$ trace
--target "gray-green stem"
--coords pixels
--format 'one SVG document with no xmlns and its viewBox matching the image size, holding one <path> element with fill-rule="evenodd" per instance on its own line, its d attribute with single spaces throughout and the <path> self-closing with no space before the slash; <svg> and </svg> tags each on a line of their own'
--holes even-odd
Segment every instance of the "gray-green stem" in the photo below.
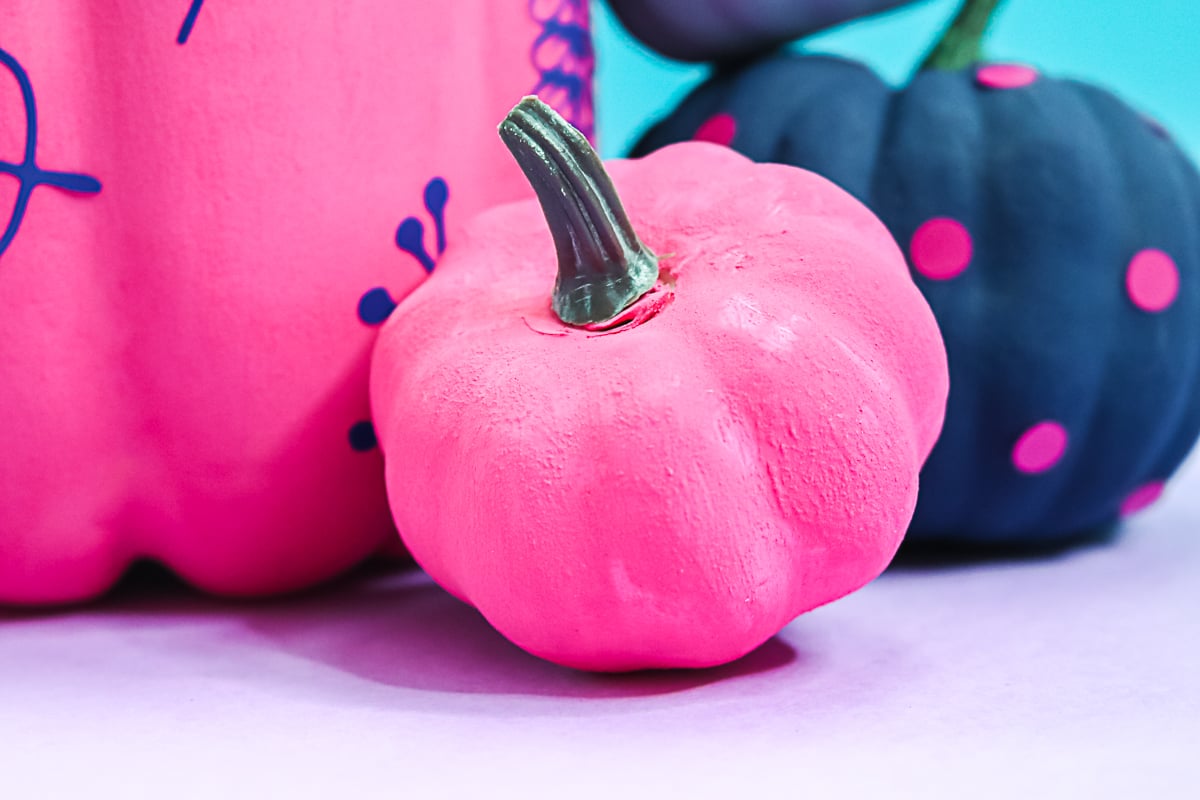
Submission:
<svg viewBox="0 0 1200 800">
<path fill-rule="evenodd" d="M 536 97 L 524 97 L 499 125 L 500 136 L 517 161 L 537 195 L 554 240 L 558 262 L 558 273 L 551 306 L 563 323 L 578 326 L 610 320 L 654 286 L 659 276 L 658 258 L 639 239 L 596 152 L 582 134 Z"/>
<path fill-rule="evenodd" d="M 925 60 L 921 68 L 955 71 L 964 69 L 984 60 L 982 43 L 988 27 L 1002 0 L 964 0 L 956 16 Z"/>
</svg>

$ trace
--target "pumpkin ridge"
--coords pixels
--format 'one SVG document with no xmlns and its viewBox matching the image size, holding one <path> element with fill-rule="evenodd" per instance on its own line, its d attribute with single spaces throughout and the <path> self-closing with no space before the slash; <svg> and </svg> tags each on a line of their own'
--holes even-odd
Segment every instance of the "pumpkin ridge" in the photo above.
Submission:
<svg viewBox="0 0 1200 800">
<path fill-rule="evenodd" d="M 1151 479 L 1160 479 L 1174 472 L 1191 449 L 1191 443 L 1200 427 L 1200 405 L 1193 400 L 1200 395 L 1200 340 L 1182 341 L 1189 349 L 1184 374 L 1194 375 L 1190 392 L 1175 395 L 1171 407 L 1160 416 L 1153 443 L 1143 441 L 1145 452 L 1134 467 L 1127 464 L 1126 473 L 1135 476 L 1128 486 L 1114 486 L 1121 498 Z M 1191 209 L 1191 218 L 1197 220 L 1197 225 L 1180 227 L 1188 242 L 1183 248 L 1187 253 L 1173 252 L 1180 264 L 1200 264 L 1200 178 L 1182 160 L 1180 151 L 1173 149 L 1156 156 L 1158 171 L 1173 175 L 1177 204 Z M 1115 98 L 1102 90 L 1074 81 L 1068 81 L 1094 116 L 1106 140 L 1106 150 L 1116 152 L 1120 144 L 1111 127 L 1102 124 L 1102 103 L 1112 104 Z M 1193 314 L 1200 309 L 1200 283 L 1181 274 L 1179 294 L 1170 307 L 1161 313 L 1188 317 L 1189 303 Z M 1126 189 L 1135 182 L 1131 180 L 1132 158 L 1116 159 Z M 1133 213 L 1143 216 L 1152 215 L 1141 203 L 1130 203 Z M 1152 229 L 1155 220 L 1133 226 L 1137 230 Z M 1110 337 L 1110 348 L 1121 347 L 1120 337 Z M 1154 246 L 1156 242 L 1136 242 L 1135 247 Z M 1115 383 L 1114 391 L 1127 391 L 1126 387 Z M 1170 168 L 1161 169 L 1168 157 L 1171 161 Z M 1105 358 L 1110 373 L 1113 359 Z M 1088 441 L 1092 441 L 1092 430 L 1088 429 Z M 1118 281 L 1124 276 L 1116 274 L 1113 281 Z M 1128 305 L 1128 299 L 1122 295 L 1123 305 Z M 1180 440 L 1188 446 L 1181 449 Z M 1161 322 L 1155 314 L 1154 323 Z"/>
<path fill-rule="evenodd" d="M 1100 389 L 1089 396 L 1079 424 L 1080 432 L 1074 437 L 1078 443 L 1075 457 L 1080 463 L 1091 464 L 1094 458 L 1103 458 L 1103 453 L 1091 454 L 1100 438 L 1097 434 L 1103 423 L 1103 409 L 1099 396 L 1128 390 L 1113 379 L 1116 352 L 1123 346 L 1120 326 L 1108 325 L 1094 332 L 1097 355 L 1102 375 L 1099 382 Z M 1062 81 L 1062 85 L 1078 98 L 1103 142 L 1100 150 L 1110 157 L 1110 162 L 1101 169 L 1117 177 L 1119 197 L 1131 197 L 1131 159 L 1115 157 L 1122 147 L 1111 126 L 1105 124 L 1105 115 L 1097 103 L 1099 97 L 1089 91 L 1081 91 L 1082 85 L 1072 81 Z M 1137 202 L 1127 204 L 1129 214 L 1121 218 L 1123 232 L 1119 239 L 1119 248 L 1136 239 L 1136 232 L 1149 229 L 1144 220 L 1145 209 Z M 1174 429 L 1159 425 L 1155 434 L 1159 442 L 1151 446 L 1143 440 L 1144 451 L 1136 469 L 1124 464 L 1124 473 L 1145 473 L 1148 464 L 1156 460 L 1164 441 L 1174 437 Z M 1071 528 L 1083 529 L 1101 523 L 1108 513 L 1098 506 L 1093 518 L 1064 526 Z M 1124 263 L 1114 259 L 1111 280 L 1114 286 L 1122 285 Z M 1118 294 L 1113 316 L 1129 313 L 1127 297 Z M 1060 504 L 1071 494 L 1071 483 L 1059 488 L 1056 497 Z M 1088 482 L 1089 493 L 1096 493 L 1095 480 Z M 1113 493 L 1119 498 L 1125 495 L 1117 485 Z M 1107 271 L 1109 265 L 1096 265 Z"/>
<path fill-rule="evenodd" d="M 1183 434 L 1167 449 L 1151 477 L 1159 478 L 1171 475 L 1184 461 L 1192 449 L 1192 442 L 1200 428 L 1200 402 L 1181 403 L 1183 413 L 1180 422 Z M 1200 264 L 1200 174 L 1192 170 L 1180 150 L 1171 150 L 1173 160 L 1179 163 L 1179 170 L 1184 182 L 1184 195 L 1192 212 L 1190 216 L 1196 223 L 1184 228 L 1190 244 L 1184 263 Z M 1181 309 L 1190 308 L 1190 318 L 1200 319 L 1200 276 L 1193 272 L 1191 281 L 1181 280 L 1180 297 L 1176 300 Z M 1200 398 L 1200 343 L 1194 347 L 1191 366 L 1193 378 L 1187 398 Z"/>
<path fill-rule="evenodd" d="M 1054 514 L 1060 494 L 1069 484 L 1074 465 L 1078 463 L 1080 435 L 1075 424 L 1066 424 L 1069 436 L 1066 451 L 1051 469 L 1031 475 L 1010 474 L 1010 479 L 1001 484 L 974 477 L 972 482 L 980 487 L 972 511 L 971 526 L 998 534 L 1027 527 L 1030 520 L 1044 519 Z M 1006 120 L 1015 117 L 1030 120 L 1030 114 L 1016 114 L 1000 102 L 1032 104 L 1039 125 L 1046 119 L 1045 104 L 1037 94 L 1047 89 L 1046 80 L 1020 93 L 986 90 L 974 92 L 975 106 L 980 112 L 983 153 L 998 153 L 1012 146 L 1004 132 Z M 972 348 L 976 357 L 982 352 L 996 357 L 995 350 L 979 344 L 980 340 L 987 342 L 991 331 L 1001 330 L 1009 323 L 1010 308 L 994 300 L 1012 292 L 1012 274 L 1018 269 L 1017 265 L 996 261 L 988 268 L 975 271 L 984 285 L 983 293 L 993 301 L 983 304 L 973 327 Z M 986 159 L 978 185 L 982 187 L 978 219 L 983 228 L 978 240 L 986 243 L 1011 238 L 1014 225 L 1010 220 L 1012 201 L 1005 195 L 1008 164 L 998 164 Z M 1028 419 L 1012 420 L 1015 426 L 1012 431 L 1003 431 L 1012 438 L 1000 448 L 983 446 L 983 451 L 1010 454 L 1026 431 L 1045 421 L 1060 422 L 1057 412 L 1031 411 Z M 1089 418 L 1097 407 L 1099 397 L 1088 397 L 1089 412 L 1073 412 L 1074 419 Z M 1039 139 L 1019 142 L 1020 147 L 1041 146 L 1045 133 Z M 976 426 L 977 441 L 986 442 L 985 426 Z M 1016 235 L 1028 239 L 1034 231 L 1025 227 Z M 976 405 L 975 414 L 986 419 L 989 415 Z M 966 71 L 958 73 L 960 79 L 974 80 Z M 1034 256 L 1011 254 L 1026 262 Z M 1019 512 L 1003 513 L 1003 509 L 1011 509 L 1019 504 Z M 981 393 L 983 407 L 988 401 L 988 393 Z M 996 526 L 995 519 L 1004 519 L 1004 525 Z"/>
<path fill-rule="evenodd" d="M 912 125 L 913 115 L 930 113 L 918 101 L 923 100 L 923 87 L 932 82 L 945 83 L 957 80 L 957 73 L 923 72 L 915 73 L 908 85 L 890 93 L 887 126 L 882 130 L 879 150 L 874 163 L 868 206 L 889 222 L 889 229 L 897 236 L 895 219 L 906 219 L 907 185 L 914 181 L 907 170 L 916 170 L 918 181 L 928 165 L 918 160 L 909 160 L 905 152 L 898 152 L 902 132 Z M 954 426 L 959 432 L 954 441 L 961 441 L 962 432 L 966 430 L 972 441 L 971 447 L 976 448 L 982 440 L 981 426 L 977 422 L 980 390 L 974 383 L 952 380 L 947 401 L 947 411 L 943 432 L 925 464 L 925 470 L 938 469 L 941 452 L 950 446 L 945 435 L 947 426 Z M 953 488 L 940 494 L 939 500 L 943 504 L 938 516 L 961 519 L 973 516 L 978 500 L 967 488 L 980 484 L 979 465 L 972 463 L 956 463 L 953 470 L 942 477 L 953 482 Z M 981 161 L 969 159 L 955 164 L 953 175 L 971 196 L 970 204 L 978 217 L 984 215 L 978 210 L 982 204 L 983 167 Z M 971 335 L 958 339 L 946 337 L 946 351 L 953 375 L 955 365 L 979 348 L 974 336 L 977 326 L 965 325 Z M 915 273 L 907 241 L 898 241 L 904 250 L 910 274 L 926 296 L 930 294 L 921 283 L 926 279 Z M 976 102 L 958 104 L 965 114 L 981 115 Z M 986 140 L 987 128 L 981 123 L 975 126 L 981 133 L 981 138 L 973 142 L 975 150 Z M 913 521 L 920 518 L 922 505 L 919 498 Z M 959 312 L 972 317 L 978 309 L 963 309 Z M 939 315 L 939 328 L 945 329 L 947 323 L 944 316 Z M 956 501 L 952 510 L 945 507 L 951 497 Z"/>
</svg>

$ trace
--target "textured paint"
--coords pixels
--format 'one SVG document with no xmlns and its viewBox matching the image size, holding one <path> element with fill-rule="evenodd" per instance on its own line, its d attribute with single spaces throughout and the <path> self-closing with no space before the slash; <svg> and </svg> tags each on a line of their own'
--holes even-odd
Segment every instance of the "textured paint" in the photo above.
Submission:
<svg viewBox="0 0 1200 800">
<path fill-rule="evenodd" d="M 283 0 L 66 0 L 9 0 L 0 5 L 0 221 L 0 373 L 0 603 L 55 603 L 86 599 L 105 591 L 134 557 L 159 558 L 203 590 L 242 596 L 291 590 L 327 579 L 397 539 L 389 516 L 367 392 L 368 358 L 379 325 L 453 242 L 467 215 L 522 195 L 525 180 L 495 135 L 495 122 L 522 96 L 539 87 L 580 125 L 591 122 L 586 8 L 550 16 L 524 2 L 399 3 L 381 0 L 299 6 Z M 565 36 L 571 53 L 553 55 Z"/>
<path fill-rule="evenodd" d="M 884 568 L 898 545 L 915 503 L 918 470 L 940 430 L 947 388 L 945 355 L 930 311 L 909 278 L 902 254 L 885 229 L 862 205 L 821 177 L 786 166 L 755 165 L 724 147 L 688 142 L 638 162 L 610 162 L 611 175 L 642 241 L 661 256 L 662 283 L 627 312 L 630 323 L 603 331 L 568 328 L 548 307 L 557 264 L 540 206 L 532 200 L 495 209 L 478 218 L 429 281 L 402 303 L 383 328 L 372 366 L 372 401 L 396 522 L 415 557 L 443 586 L 476 606 L 506 636 L 537 655 L 568 665 L 603 670 L 718 664 L 738 657 L 760 644 L 798 614 L 861 587 Z"/>
<path fill-rule="evenodd" d="M 636 153 L 690 138 L 712 116 L 725 113 L 739 120 L 733 148 L 756 160 L 794 164 L 827 176 L 875 210 L 899 242 L 909 244 L 913 278 L 930 303 L 946 340 L 952 385 L 943 434 L 923 471 L 910 538 L 987 542 L 1060 542 L 1102 529 L 1119 518 L 1122 502 L 1139 486 L 1168 479 L 1191 450 L 1200 429 L 1200 174 L 1179 147 L 1118 98 L 1095 86 L 1046 76 L 1001 90 L 979 84 L 975 71 L 921 71 L 904 87 L 895 91 L 864 65 L 836 58 L 777 54 L 717 74 L 648 134 Z M 1024 432 L 1047 419 L 1059 423 L 1069 444 L 1050 467 L 1031 473 L 1014 463 L 1014 447 Z M 927 237 L 929 222 L 950 219 L 970 233 L 970 262 L 959 272 L 967 238 Z"/>
</svg>

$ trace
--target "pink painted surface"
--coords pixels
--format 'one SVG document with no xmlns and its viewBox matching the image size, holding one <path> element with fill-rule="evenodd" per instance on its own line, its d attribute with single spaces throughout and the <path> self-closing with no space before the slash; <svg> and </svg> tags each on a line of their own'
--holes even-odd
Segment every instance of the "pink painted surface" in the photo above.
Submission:
<svg viewBox="0 0 1200 800">
<path fill-rule="evenodd" d="M 915 504 L 918 472 L 941 427 L 947 389 L 945 353 L 932 314 L 910 277 L 902 254 L 882 224 L 863 205 L 823 178 L 793 167 L 755 164 L 724 147 L 688 141 L 637 161 L 611 162 L 611 173 L 635 227 L 648 246 L 659 254 L 671 299 L 644 321 L 602 336 L 566 328 L 548 309 L 557 266 L 544 218 L 534 199 L 492 210 L 475 221 L 462 244 L 387 322 L 374 356 L 371 394 L 397 523 L 409 549 L 440 584 L 471 603 L 516 644 L 556 662 L 593 669 L 710 665 L 729 661 L 758 646 L 799 614 L 861 587 L 882 570 L 898 546 Z"/>
<path fill-rule="evenodd" d="M 973 252 L 973 242 L 969 232 L 962 223 L 950 218 L 934 218 L 923 223 L 914 233 L 910 243 L 910 258 L 914 268 L 925 277 L 936 280 L 947 280 L 958 276 L 969 266 Z"/>
<path fill-rule="evenodd" d="M 697 141 L 705 141 L 726 146 L 730 146 L 735 138 L 737 127 L 736 119 L 728 113 L 719 113 L 714 115 L 701 124 L 692 138 Z"/>
<path fill-rule="evenodd" d="M 374 287 L 385 304 L 405 295 L 426 276 L 418 259 L 396 246 L 398 224 L 411 215 L 424 225 L 423 247 L 436 259 L 435 212 L 422 197 L 434 177 L 449 185 L 448 238 L 452 246 L 466 217 L 486 206 L 521 195 L 525 182 L 495 135 L 495 125 L 516 100 L 536 87 L 584 126 L 591 122 L 586 62 L 560 40 L 587 23 L 583 4 L 456 0 L 452 3 L 401 3 L 379 0 L 306 6 L 280 0 L 250 2 L 167 0 L 13 0 L 0 6 L 0 49 L 11 57 L 0 70 L 0 163 L 25 164 L 32 109 L 37 113 L 36 164 L 44 169 L 80 173 L 100 181 L 98 193 L 35 186 L 0 264 L 0 604 L 72 601 L 102 593 L 134 556 L 161 557 L 197 586 L 237 596 L 290 590 L 331 577 L 394 539 L 378 452 L 370 450 L 367 357 L 377 331 L 358 317 L 359 300 Z M 0 173 L 0 215 L 17 206 L 18 181 Z M 552 79 L 558 66 L 582 81 L 573 95 Z M 26 75 L 34 104 L 21 96 L 18 73 Z M 185 38 L 188 7 L 199 9 Z"/>
<path fill-rule="evenodd" d="M 979 67 L 976 71 L 976 81 L 982 86 L 994 89 L 1011 89 L 1024 87 L 1033 84 L 1039 76 L 1039 72 L 1034 68 L 1026 65 L 1016 64 L 989 64 Z"/>
<path fill-rule="evenodd" d="M 1062 425 L 1055 421 L 1049 420 L 1038 423 L 1023 433 L 1014 446 L 1012 454 L 1013 464 L 1019 471 L 1030 474 L 1045 472 L 1057 464 L 1065 453 L 1068 443 L 1068 434 Z"/>
<path fill-rule="evenodd" d="M 602 677 L 555 667 L 511 646 L 476 613 L 415 572 L 360 580 L 284 602 L 237 604 L 212 601 L 172 587 L 131 586 L 87 610 L 49 615 L 0 614 L 0 778 L 6 798 L 288 798 L 292 800 L 413 797 L 464 798 L 696 798 L 772 797 L 903 798 L 997 800 L 1046 796 L 1115 800 L 1185 797 L 1200 781 L 1194 743 L 1200 740 L 1200 535 L 1200 460 L 1192 460 L 1157 505 L 1127 522 L 1113 543 L 1054 554 L 959 562 L 904 558 L 863 590 L 798 619 L 744 660 L 715 670 Z"/>
<path fill-rule="evenodd" d="M 1126 275 L 1126 288 L 1132 302 L 1141 310 L 1153 313 L 1165 310 L 1174 302 L 1179 290 L 1179 274 L 1177 266 L 1169 254 L 1157 249 L 1146 249 L 1135 254 L 1128 267 Z"/>
<path fill-rule="evenodd" d="M 1141 512 L 1157 502 L 1162 496 L 1165 490 L 1165 482 L 1156 481 L 1145 484 L 1134 491 L 1121 503 L 1120 512 L 1122 516 L 1129 516 Z"/>
</svg>

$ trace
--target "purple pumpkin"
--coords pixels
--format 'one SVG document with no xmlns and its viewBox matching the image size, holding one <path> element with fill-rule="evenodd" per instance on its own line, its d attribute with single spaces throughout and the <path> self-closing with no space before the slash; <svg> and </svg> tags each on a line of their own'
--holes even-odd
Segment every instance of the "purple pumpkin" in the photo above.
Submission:
<svg viewBox="0 0 1200 800">
<path fill-rule="evenodd" d="M 609 0 L 610 6 L 629 32 L 651 48 L 668 57 L 685 61 L 725 60 L 772 48 L 785 42 L 846 21 L 887 10 L 908 3 L 912 0 Z"/>
<path fill-rule="evenodd" d="M 946 342 L 952 384 L 943 434 L 925 467 L 909 539 L 1051 544 L 1097 531 L 1153 502 L 1200 434 L 1200 174 L 1162 128 L 1109 93 L 1090 84 L 1051 78 L 1023 65 L 979 63 L 977 40 L 996 0 L 969 0 L 950 36 L 908 86 L 894 91 L 865 66 L 841 59 L 781 53 L 722 72 L 693 93 L 637 147 L 636 155 L 684 138 L 718 140 L 759 161 L 783 162 L 816 171 L 848 190 L 876 212 L 908 254 L 912 276 L 934 310 Z"/>
</svg>

